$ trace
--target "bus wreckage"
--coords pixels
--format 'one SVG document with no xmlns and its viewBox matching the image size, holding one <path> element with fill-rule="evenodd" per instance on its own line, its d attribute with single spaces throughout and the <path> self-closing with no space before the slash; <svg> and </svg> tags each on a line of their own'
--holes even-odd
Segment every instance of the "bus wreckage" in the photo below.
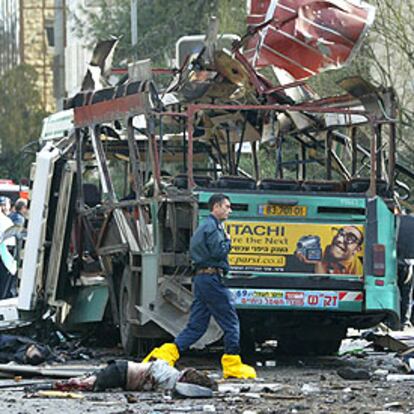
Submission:
<svg viewBox="0 0 414 414">
<path fill-rule="evenodd" d="M 401 167 L 396 162 L 395 96 L 393 90 L 377 88 L 357 77 L 342 80 L 343 96 L 319 99 L 303 80 L 276 86 L 259 74 L 243 47 L 258 33 L 252 29 L 246 38 L 234 43 L 232 53 L 214 47 L 216 36 L 207 35 L 200 52 L 187 57 L 167 88 L 159 91 L 146 62 L 131 64 L 126 82 L 96 90 L 86 89 L 67 101 L 67 108 L 74 111 L 74 129 L 67 137 L 48 141 L 38 154 L 33 171 L 30 212 L 20 278 L 18 305 L 20 319 L 42 306 L 55 308 L 58 322 L 73 325 L 106 321 L 118 327 L 125 353 L 145 353 L 158 341 L 178 334 L 186 324 L 192 300 L 191 284 L 192 266 L 188 251 L 190 239 L 199 221 L 208 215 L 207 199 L 216 192 L 230 196 L 233 212 L 226 225 L 232 240 L 229 273 L 223 278 L 233 295 L 241 319 L 244 352 L 253 352 L 255 344 L 274 338 L 284 351 L 322 354 L 336 351 L 348 327 L 365 328 L 386 320 L 399 321 L 399 297 L 396 267 L 396 244 L 399 222 L 394 212 L 399 206 L 399 198 L 408 196 L 408 188 L 394 178 Z M 194 345 L 198 349 L 218 341 L 223 333 L 213 319 L 206 334 Z M 93 62 L 100 68 L 117 41 L 101 43 L 95 50 Z"/>
</svg>

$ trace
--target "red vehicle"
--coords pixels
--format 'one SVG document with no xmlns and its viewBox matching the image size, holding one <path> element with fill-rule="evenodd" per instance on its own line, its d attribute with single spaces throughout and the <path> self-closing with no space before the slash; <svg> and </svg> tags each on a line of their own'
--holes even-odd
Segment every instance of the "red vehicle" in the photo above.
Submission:
<svg viewBox="0 0 414 414">
<path fill-rule="evenodd" d="M 28 197 L 28 188 L 26 185 L 16 184 L 13 180 L 9 179 L 0 179 L 0 195 L 5 196 L 10 198 L 13 204 L 18 198 L 23 198 L 27 199 Z"/>
</svg>

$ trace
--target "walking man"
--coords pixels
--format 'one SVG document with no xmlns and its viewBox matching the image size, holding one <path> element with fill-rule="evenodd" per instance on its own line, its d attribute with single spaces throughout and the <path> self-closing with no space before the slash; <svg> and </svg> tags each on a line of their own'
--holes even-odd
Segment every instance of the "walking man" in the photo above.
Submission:
<svg viewBox="0 0 414 414">
<path fill-rule="evenodd" d="M 196 269 L 193 281 L 194 285 L 194 299 L 191 310 L 190 318 L 186 327 L 177 337 L 173 343 L 165 343 L 161 347 L 153 349 L 143 362 L 147 362 L 153 359 L 161 359 L 167 361 L 172 367 L 180 356 L 180 352 L 184 351 L 204 335 L 207 330 L 211 315 L 213 316 L 224 332 L 224 354 L 221 360 L 224 378 L 256 378 L 256 373 L 253 367 L 242 363 L 240 356 L 240 326 L 238 316 L 229 291 L 222 283 L 222 278 L 229 270 L 228 255 L 231 248 L 230 237 L 223 227 L 223 223 L 228 217 L 232 210 L 230 200 L 225 194 L 213 194 L 208 201 L 210 214 L 197 228 L 190 242 L 190 253 Z"/>
</svg>

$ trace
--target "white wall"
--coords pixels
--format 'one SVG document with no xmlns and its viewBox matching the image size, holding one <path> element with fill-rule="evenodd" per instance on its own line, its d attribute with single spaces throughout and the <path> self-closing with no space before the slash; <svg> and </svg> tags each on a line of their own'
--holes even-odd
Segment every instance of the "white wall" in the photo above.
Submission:
<svg viewBox="0 0 414 414">
<path fill-rule="evenodd" d="M 66 25 L 67 41 L 65 51 L 65 84 L 67 93 L 69 97 L 75 94 L 79 91 L 82 81 L 87 69 L 87 65 L 91 57 L 92 51 L 86 49 L 83 45 L 84 41 L 77 38 L 73 31 L 74 24 L 73 13 L 78 10 L 80 5 L 85 6 L 85 3 L 88 7 L 91 3 L 91 0 L 67 0 L 67 10 L 68 8 Z"/>
</svg>

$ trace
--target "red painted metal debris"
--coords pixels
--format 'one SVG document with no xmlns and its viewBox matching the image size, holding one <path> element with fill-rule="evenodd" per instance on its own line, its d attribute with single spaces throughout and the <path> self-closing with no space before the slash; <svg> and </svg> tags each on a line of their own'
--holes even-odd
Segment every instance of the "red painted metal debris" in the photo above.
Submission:
<svg viewBox="0 0 414 414">
<path fill-rule="evenodd" d="M 312 76 L 326 69 L 337 68 L 349 62 L 359 47 L 366 33 L 374 21 L 375 7 L 363 2 L 336 0 L 250 0 L 250 13 L 247 18 L 248 25 L 253 29 L 258 26 L 262 26 L 248 41 L 244 54 L 255 68 L 273 65 L 287 71 L 296 79 L 304 79 Z"/>
</svg>

